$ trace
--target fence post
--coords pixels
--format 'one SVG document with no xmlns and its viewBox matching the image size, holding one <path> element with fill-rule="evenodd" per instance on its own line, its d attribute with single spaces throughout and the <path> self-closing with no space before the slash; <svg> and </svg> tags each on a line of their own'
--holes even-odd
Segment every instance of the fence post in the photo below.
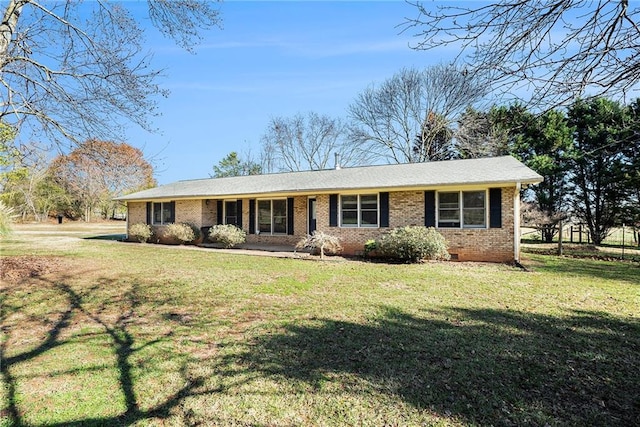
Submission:
<svg viewBox="0 0 640 427">
<path fill-rule="evenodd" d="M 624 260 L 625 244 L 625 225 L 623 222 L 622 227 L 622 250 L 621 259 Z"/>
<path fill-rule="evenodd" d="M 563 224 L 561 219 L 558 224 L 559 228 L 558 248 L 558 255 L 561 256 L 563 255 Z"/>
<path fill-rule="evenodd" d="M 581 223 L 579 226 L 579 243 L 582 243 L 582 232 L 583 234 L 582 227 L 583 227 Z"/>
</svg>

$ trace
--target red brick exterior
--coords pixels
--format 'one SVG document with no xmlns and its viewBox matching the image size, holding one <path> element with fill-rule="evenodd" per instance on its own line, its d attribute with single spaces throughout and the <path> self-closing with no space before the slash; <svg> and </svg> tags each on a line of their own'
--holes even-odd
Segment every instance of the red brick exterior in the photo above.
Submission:
<svg viewBox="0 0 640 427">
<path fill-rule="evenodd" d="M 351 255 L 362 254 L 365 242 L 370 239 L 377 239 L 390 229 L 404 226 L 425 224 L 425 197 L 423 190 L 399 191 L 389 193 L 389 228 L 381 228 L 329 227 L 329 194 L 299 195 L 294 197 L 294 233 L 290 235 L 249 234 L 249 213 L 250 199 L 242 199 L 242 220 L 243 228 L 247 233 L 247 243 L 293 246 L 308 233 L 308 201 L 310 197 L 315 197 L 317 205 L 317 229 L 340 238 L 344 248 L 344 254 Z M 503 187 L 501 192 L 502 228 L 465 229 L 438 228 L 447 241 L 452 258 L 462 261 L 479 261 L 508 262 L 514 260 L 514 206 L 520 205 L 518 201 L 514 202 L 516 187 Z M 217 199 L 204 200 L 176 200 L 175 211 L 176 222 L 189 222 L 201 227 L 214 225 L 217 221 Z M 146 221 L 146 202 L 130 202 L 128 206 L 129 212 L 129 224 Z"/>
</svg>

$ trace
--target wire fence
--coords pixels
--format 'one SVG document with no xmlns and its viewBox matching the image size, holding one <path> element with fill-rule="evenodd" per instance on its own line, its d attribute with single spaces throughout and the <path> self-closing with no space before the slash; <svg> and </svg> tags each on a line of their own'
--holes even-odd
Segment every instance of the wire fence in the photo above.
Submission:
<svg viewBox="0 0 640 427">
<path fill-rule="evenodd" d="M 620 226 L 612 229 L 607 236 L 602 242 L 602 245 L 609 246 L 618 246 L 639 247 L 638 239 L 640 239 L 640 228 L 629 226 Z M 590 244 L 592 243 L 588 229 L 586 226 L 578 224 L 579 225 L 564 225 L 562 231 L 562 241 L 568 243 L 581 243 Z M 542 235 L 540 230 L 524 227 L 521 238 L 532 241 L 542 241 Z M 552 242 L 558 242 L 561 233 L 556 232 Z"/>
<path fill-rule="evenodd" d="M 598 247 L 598 252 L 608 256 L 633 259 L 640 258 L 640 227 L 625 226 L 616 227 L 612 229 L 607 236 Z M 553 240 L 552 244 L 557 245 L 561 234 L 563 243 L 570 250 L 593 248 L 593 244 L 587 227 L 582 224 L 567 224 L 562 227 L 562 233 L 556 233 Z M 531 228 L 523 228 L 522 233 L 523 242 L 527 243 L 543 243 L 541 231 Z"/>
<path fill-rule="evenodd" d="M 626 226 L 623 226 L 612 229 L 605 239 L 602 241 L 602 245 L 609 246 L 621 246 L 638 247 L 638 228 Z M 568 225 L 563 227 L 563 242 L 576 243 L 591 243 L 590 235 L 589 235 L 587 227 L 583 225 Z M 559 239 L 556 236 L 556 241 Z"/>
</svg>

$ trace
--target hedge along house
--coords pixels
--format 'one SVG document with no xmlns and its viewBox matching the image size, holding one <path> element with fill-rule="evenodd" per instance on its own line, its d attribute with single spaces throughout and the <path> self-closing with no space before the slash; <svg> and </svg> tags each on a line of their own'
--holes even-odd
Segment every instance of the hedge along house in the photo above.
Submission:
<svg viewBox="0 0 640 427">
<path fill-rule="evenodd" d="M 378 238 L 392 228 L 413 225 L 435 227 L 447 239 L 452 259 L 503 262 L 520 260 L 520 190 L 525 186 L 542 182 L 542 177 L 511 156 L 489 158 L 345 168 L 325 170 L 181 181 L 134 193 L 118 198 L 128 204 L 128 227 L 136 223 L 145 223 L 160 227 L 171 222 L 185 222 L 204 227 L 220 224 L 233 224 L 247 231 L 247 244 L 293 246 L 304 236 L 318 230 L 341 238 L 345 254 L 356 255 L 362 253 L 366 240 Z"/>
</svg>

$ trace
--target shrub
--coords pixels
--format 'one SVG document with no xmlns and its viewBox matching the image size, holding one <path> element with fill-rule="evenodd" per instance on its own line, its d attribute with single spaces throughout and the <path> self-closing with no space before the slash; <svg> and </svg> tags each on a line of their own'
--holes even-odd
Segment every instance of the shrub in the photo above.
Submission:
<svg viewBox="0 0 640 427">
<path fill-rule="evenodd" d="M 196 240 L 196 236 L 192 226 L 188 224 L 184 223 L 173 223 L 167 225 L 165 230 L 166 232 L 166 236 L 175 240 L 182 244 L 190 243 Z"/>
<path fill-rule="evenodd" d="M 424 259 L 439 260 L 449 260 L 450 256 L 447 250 L 447 245 L 444 237 L 433 228 L 429 228 L 420 226 L 408 226 L 394 229 L 386 234 L 377 242 L 376 249 L 379 254 L 383 257 L 394 259 L 407 262 L 418 262 Z"/>
<path fill-rule="evenodd" d="M 195 225 L 190 223 L 185 223 L 185 225 L 189 226 L 192 230 L 194 235 L 194 239 L 190 242 L 195 244 L 200 243 L 202 242 L 203 236 L 201 229 Z"/>
<path fill-rule="evenodd" d="M 152 229 L 150 225 L 142 223 L 137 223 L 132 225 L 129 229 L 129 237 L 134 239 L 142 243 L 148 242 L 152 235 Z"/>
<path fill-rule="evenodd" d="M 374 252 L 376 251 L 377 247 L 377 243 L 374 239 L 370 239 L 365 243 L 364 248 L 364 254 L 365 256 L 369 256 Z"/>
<path fill-rule="evenodd" d="M 325 233 L 321 231 L 314 231 L 313 234 L 307 236 L 299 241 L 296 245 L 296 249 L 301 249 L 305 248 L 314 249 L 319 249 L 321 258 L 324 259 L 325 252 L 333 254 L 338 253 L 343 250 L 339 238 Z"/>
<path fill-rule="evenodd" d="M 216 225 L 212 227 L 209 232 L 209 239 L 214 242 L 222 244 L 226 248 L 230 248 L 243 243 L 246 241 L 246 232 L 234 225 L 230 224 L 224 225 Z"/>
<path fill-rule="evenodd" d="M 14 209 L 4 204 L 4 202 L 0 201 L 0 237 L 6 237 L 10 235 L 12 231 L 12 226 L 14 222 L 16 216 L 14 213 Z"/>
</svg>

